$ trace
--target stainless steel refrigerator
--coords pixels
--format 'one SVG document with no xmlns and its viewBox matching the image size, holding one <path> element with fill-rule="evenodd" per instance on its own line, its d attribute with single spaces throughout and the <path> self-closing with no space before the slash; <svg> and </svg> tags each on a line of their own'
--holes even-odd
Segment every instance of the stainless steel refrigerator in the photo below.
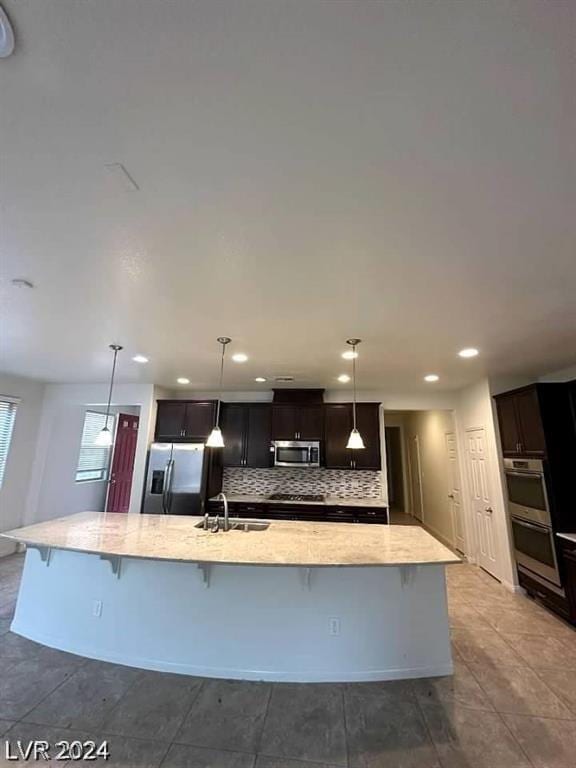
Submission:
<svg viewBox="0 0 576 768">
<path fill-rule="evenodd" d="M 142 508 L 144 514 L 204 515 L 206 498 L 218 493 L 221 488 L 222 475 L 221 470 L 221 457 L 201 443 L 152 443 L 149 452 Z"/>
</svg>

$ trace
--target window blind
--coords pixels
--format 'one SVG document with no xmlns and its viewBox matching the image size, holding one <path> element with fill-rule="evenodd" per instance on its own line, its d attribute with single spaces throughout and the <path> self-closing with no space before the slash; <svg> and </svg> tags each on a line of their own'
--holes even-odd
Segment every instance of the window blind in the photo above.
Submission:
<svg viewBox="0 0 576 768">
<path fill-rule="evenodd" d="M 96 437 L 104 427 L 106 423 L 106 414 L 92 411 L 86 411 L 76 474 L 76 482 L 92 480 L 103 480 L 107 478 L 111 447 L 107 446 L 99 446 L 95 444 Z M 108 427 L 112 430 L 115 416 L 111 415 L 108 420 Z"/>
<path fill-rule="evenodd" d="M 0 399 L 0 487 L 4 478 L 5 468 L 11 440 L 17 407 L 17 403 L 10 400 Z"/>
</svg>

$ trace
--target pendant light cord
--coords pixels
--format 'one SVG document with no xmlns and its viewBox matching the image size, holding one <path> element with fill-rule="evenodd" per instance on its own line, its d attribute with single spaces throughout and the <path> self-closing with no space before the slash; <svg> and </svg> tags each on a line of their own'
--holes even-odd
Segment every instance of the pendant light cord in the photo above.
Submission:
<svg viewBox="0 0 576 768">
<path fill-rule="evenodd" d="M 219 396 L 217 406 L 215 426 L 218 427 L 219 425 L 219 421 L 220 409 L 223 391 L 223 378 L 224 364 L 224 360 L 226 344 L 222 342 L 221 366 L 220 369 L 220 375 Z"/>
<path fill-rule="evenodd" d="M 110 384 L 107 407 L 105 427 L 108 429 L 108 422 L 110 410 L 114 379 L 115 375 L 115 371 L 117 359 L 118 349 L 114 349 L 114 354 L 112 370 Z"/>
<path fill-rule="evenodd" d="M 356 344 L 352 348 L 354 357 L 353 358 L 353 419 L 353 428 L 356 432 Z"/>
</svg>

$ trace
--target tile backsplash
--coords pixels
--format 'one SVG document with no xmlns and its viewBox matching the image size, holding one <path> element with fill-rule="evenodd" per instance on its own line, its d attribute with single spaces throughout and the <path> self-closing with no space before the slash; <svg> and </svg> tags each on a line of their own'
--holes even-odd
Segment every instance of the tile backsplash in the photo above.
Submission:
<svg viewBox="0 0 576 768">
<path fill-rule="evenodd" d="M 382 494 L 380 471 L 356 471 L 302 468 L 277 468 L 265 469 L 239 468 L 224 468 L 223 491 L 229 494 L 247 494 L 266 495 L 277 492 L 287 493 L 320 494 L 345 498 L 380 498 Z"/>
</svg>

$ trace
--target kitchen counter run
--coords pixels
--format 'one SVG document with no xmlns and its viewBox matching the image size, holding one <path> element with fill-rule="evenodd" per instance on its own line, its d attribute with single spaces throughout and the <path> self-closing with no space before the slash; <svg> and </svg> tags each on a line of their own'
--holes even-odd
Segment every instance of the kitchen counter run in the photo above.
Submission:
<svg viewBox="0 0 576 768">
<path fill-rule="evenodd" d="M 2 536 L 34 547 L 145 559 L 232 565 L 273 566 L 404 566 L 435 565 L 461 562 L 460 558 L 422 528 L 414 526 L 388 526 L 290 521 L 272 521 L 268 530 L 244 532 L 239 530 L 216 534 L 193 527 L 201 518 L 165 515 L 142 515 L 84 512 L 6 532 Z"/>
</svg>

